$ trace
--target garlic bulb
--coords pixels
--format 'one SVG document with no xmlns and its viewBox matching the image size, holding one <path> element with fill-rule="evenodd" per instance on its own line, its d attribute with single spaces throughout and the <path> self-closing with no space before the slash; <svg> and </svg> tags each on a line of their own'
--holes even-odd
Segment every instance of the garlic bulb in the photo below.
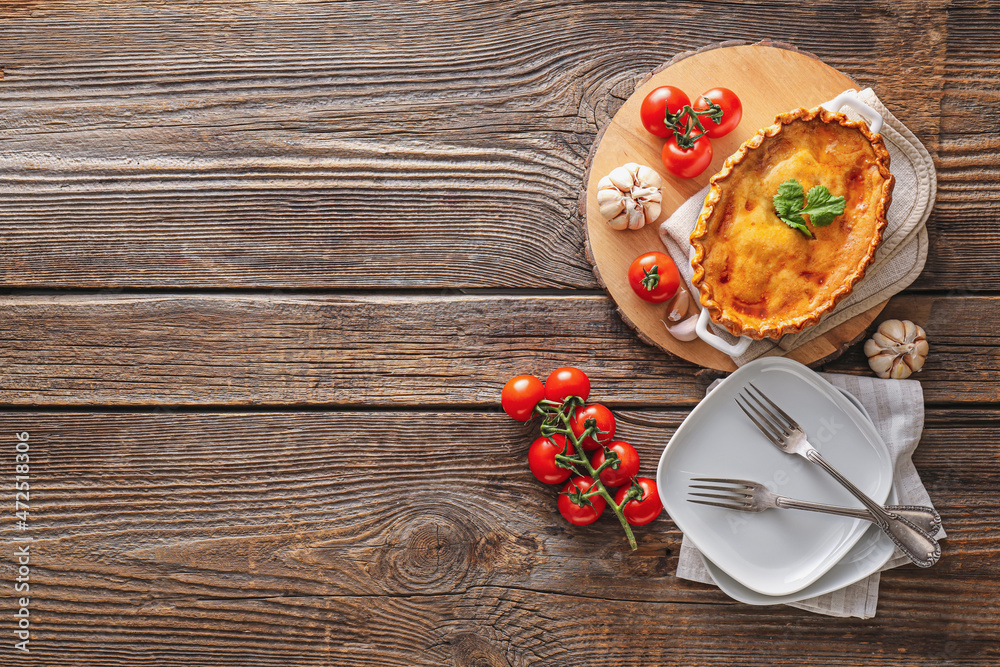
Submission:
<svg viewBox="0 0 1000 667">
<path fill-rule="evenodd" d="M 632 163 L 628 163 L 613 170 L 598 182 L 597 200 L 601 214 L 614 230 L 640 229 L 647 223 L 651 224 L 660 216 L 662 196 L 660 190 L 662 180 L 659 174 L 650 167 Z"/>
<path fill-rule="evenodd" d="M 876 333 L 864 344 L 864 350 L 872 370 L 881 378 L 905 379 L 922 368 L 929 349 L 924 329 L 907 320 L 902 321 L 894 319 L 881 322 Z"/>
</svg>

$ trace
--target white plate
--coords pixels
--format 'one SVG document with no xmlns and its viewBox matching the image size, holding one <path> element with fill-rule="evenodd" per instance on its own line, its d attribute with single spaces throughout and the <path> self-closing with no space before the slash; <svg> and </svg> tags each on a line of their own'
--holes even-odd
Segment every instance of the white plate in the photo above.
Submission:
<svg viewBox="0 0 1000 667">
<path fill-rule="evenodd" d="M 797 456 L 783 453 L 768 441 L 737 407 L 734 398 L 750 380 L 803 426 L 812 445 L 835 467 L 877 502 L 885 502 L 891 486 L 892 468 L 887 448 L 870 422 L 839 391 L 801 363 L 778 357 L 767 357 L 742 366 L 713 391 L 686 418 L 663 451 L 657 470 L 657 483 L 663 505 L 679 528 L 719 569 L 750 590 L 768 596 L 790 595 L 811 585 L 847 555 L 869 527 L 868 522 L 806 512 L 741 513 L 687 502 L 689 481 L 696 477 L 731 477 L 762 482 L 783 495 L 832 504 L 856 506 L 856 500 L 822 469 Z"/>
<path fill-rule="evenodd" d="M 702 556 L 706 568 L 718 587 L 733 599 L 750 605 L 769 605 L 796 602 L 835 591 L 861 580 L 881 570 L 894 553 L 895 545 L 887 535 L 875 524 L 871 524 L 862 537 L 838 563 L 812 584 L 801 590 L 784 596 L 768 596 L 757 593 L 744 586 L 724 572 L 708 559 Z M 849 401 L 871 422 L 870 416 L 858 399 L 845 390 L 838 388 L 842 395 Z M 894 484 L 887 499 L 889 504 L 897 504 L 897 494 Z"/>
</svg>

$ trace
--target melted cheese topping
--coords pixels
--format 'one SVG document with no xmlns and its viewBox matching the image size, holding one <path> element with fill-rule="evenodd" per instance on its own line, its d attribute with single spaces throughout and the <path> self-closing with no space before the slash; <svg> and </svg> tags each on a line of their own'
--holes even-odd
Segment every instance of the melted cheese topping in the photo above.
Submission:
<svg viewBox="0 0 1000 667">
<path fill-rule="evenodd" d="M 847 283 L 869 253 L 873 236 L 877 233 L 882 179 L 871 143 L 856 129 L 816 119 L 788 124 L 774 137 L 766 138 L 758 148 L 751 149 L 722 184 L 721 197 L 709 219 L 705 238 L 704 281 L 712 286 L 713 298 L 732 320 L 743 322 L 759 331 L 779 328 L 796 318 L 822 307 L 834 292 Z M 781 184 L 790 179 L 798 180 L 806 192 L 815 185 L 825 185 L 833 195 L 846 198 L 845 212 L 826 227 L 809 226 L 816 239 L 811 239 L 779 220 L 772 200 Z"/>
</svg>

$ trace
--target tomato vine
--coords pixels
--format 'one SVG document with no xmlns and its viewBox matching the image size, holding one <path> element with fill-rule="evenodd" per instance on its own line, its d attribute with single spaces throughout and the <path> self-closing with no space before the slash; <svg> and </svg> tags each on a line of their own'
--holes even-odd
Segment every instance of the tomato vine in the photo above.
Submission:
<svg viewBox="0 0 1000 667">
<path fill-rule="evenodd" d="M 579 505 L 585 504 L 592 505 L 591 498 L 598 496 L 604 499 L 614 512 L 624 529 L 630 546 L 633 550 L 637 550 L 637 543 L 624 512 L 625 507 L 630 501 L 643 497 L 642 487 L 634 480 L 624 495 L 619 492 L 620 501 L 616 502 L 615 498 L 600 479 L 600 472 L 606 468 L 617 467 L 618 455 L 605 444 L 601 444 L 606 461 L 596 468 L 592 465 L 583 446 L 583 441 L 589 437 L 599 441 L 597 436 L 607 432 L 598 430 L 596 419 L 588 418 L 584 423 L 584 431 L 578 436 L 573 432 L 571 421 L 575 408 L 584 406 L 585 400 L 578 396 L 569 396 L 561 403 L 545 399 L 541 400 L 535 407 L 535 412 L 544 417 L 540 428 L 543 437 L 563 436 L 571 443 L 576 451 L 575 455 L 555 454 L 556 465 L 573 470 L 593 479 L 593 483 L 586 492 L 576 489 L 563 493 Z"/>
</svg>

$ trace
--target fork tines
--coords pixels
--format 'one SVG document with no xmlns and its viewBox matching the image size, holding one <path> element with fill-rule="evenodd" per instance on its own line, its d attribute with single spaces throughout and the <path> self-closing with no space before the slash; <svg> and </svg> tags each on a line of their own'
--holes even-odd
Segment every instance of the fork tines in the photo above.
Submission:
<svg viewBox="0 0 1000 667">
<path fill-rule="evenodd" d="M 753 384 L 748 382 L 750 388 L 746 388 L 734 399 L 745 414 L 774 444 L 780 447 L 784 447 L 784 440 L 792 435 L 794 431 L 801 431 L 802 429 L 794 419 L 778 406 Z"/>
<path fill-rule="evenodd" d="M 690 484 L 688 489 L 695 489 L 711 491 L 720 491 L 726 493 L 697 493 L 690 491 L 688 501 L 692 503 L 720 507 L 728 509 L 744 509 L 750 507 L 753 497 L 754 483 L 749 481 L 717 478 L 693 478 L 691 482 L 709 482 L 709 484 Z M 706 498 L 712 500 L 701 500 L 693 498 Z"/>
</svg>

